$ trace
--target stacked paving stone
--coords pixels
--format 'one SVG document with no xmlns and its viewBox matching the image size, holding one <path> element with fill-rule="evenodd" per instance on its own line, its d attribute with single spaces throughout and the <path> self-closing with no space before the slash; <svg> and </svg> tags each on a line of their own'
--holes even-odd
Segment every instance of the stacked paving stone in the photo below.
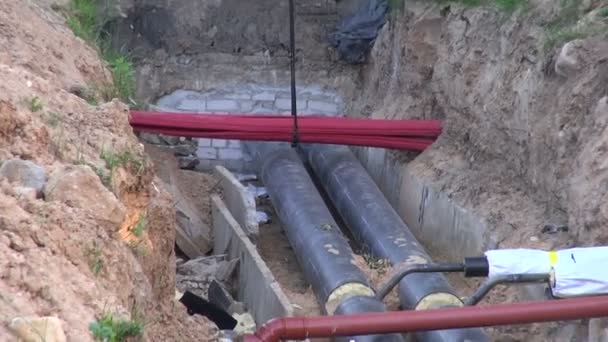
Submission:
<svg viewBox="0 0 608 342">
<path fill-rule="evenodd" d="M 178 90 L 173 93 L 159 99 L 156 109 L 165 111 L 217 113 L 219 115 L 225 115 L 230 113 L 245 114 L 291 114 L 291 100 L 289 88 L 273 87 L 254 85 L 244 85 L 237 87 L 212 90 L 207 92 L 199 92 L 183 90 Z M 248 171 L 250 159 L 244 152 L 241 142 L 237 140 L 213 139 L 200 138 L 198 142 L 197 157 L 201 160 L 197 168 L 203 170 L 209 170 L 218 165 L 222 165 L 233 171 Z M 326 90 L 318 86 L 298 87 L 297 94 L 298 114 L 316 114 L 337 116 L 343 108 L 343 104 L 340 98 L 335 92 Z"/>
</svg>

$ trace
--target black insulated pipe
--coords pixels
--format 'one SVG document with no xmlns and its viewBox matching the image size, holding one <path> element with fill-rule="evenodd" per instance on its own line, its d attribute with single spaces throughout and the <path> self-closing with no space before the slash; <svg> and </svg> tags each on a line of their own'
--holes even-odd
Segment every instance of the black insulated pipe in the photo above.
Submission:
<svg viewBox="0 0 608 342">
<path fill-rule="evenodd" d="M 378 311 L 386 311 L 385 305 L 373 297 L 373 292 L 364 273 L 353 262 L 353 252 L 327 207 L 296 152 L 286 144 L 262 143 L 245 143 L 257 166 L 261 177 L 284 228 L 288 239 L 296 255 L 298 261 L 307 280 L 311 285 L 320 303 L 329 311 L 328 301 L 337 293 L 342 294 L 335 304 L 336 310 L 327 314 L 351 314 Z M 349 337 L 351 341 L 380 342 L 404 342 L 400 334 Z M 359 296 L 356 291 L 350 291 L 354 286 L 369 291 L 369 295 Z M 348 299 L 348 304 L 342 303 Z"/>
<path fill-rule="evenodd" d="M 432 264 L 432 260 L 387 200 L 355 156 L 347 147 L 326 145 L 307 145 L 303 148 L 312 169 L 342 218 L 360 245 L 367 247 L 374 256 L 388 260 L 397 268 L 410 267 L 420 264 Z M 446 301 L 457 305 L 462 305 L 462 301 L 454 293 L 453 289 L 442 274 L 424 273 L 413 273 L 403 278 L 399 284 L 399 294 L 402 307 L 409 309 L 421 309 L 439 306 L 446 306 Z M 417 341 L 449 342 L 454 341 L 489 341 L 488 336 L 480 329 L 457 329 L 416 333 Z"/>
</svg>

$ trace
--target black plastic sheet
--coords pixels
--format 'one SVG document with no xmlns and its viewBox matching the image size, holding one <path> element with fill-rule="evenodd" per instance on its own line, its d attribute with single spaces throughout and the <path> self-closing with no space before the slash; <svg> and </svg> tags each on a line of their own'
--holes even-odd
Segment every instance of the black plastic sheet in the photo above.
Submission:
<svg viewBox="0 0 608 342">
<path fill-rule="evenodd" d="M 329 38 L 331 45 L 336 48 L 341 58 L 347 62 L 353 64 L 360 64 L 365 62 L 368 54 L 371 49 L 380 30 L 385 24 L 389 6 L 387 0 L 367 0 L 359 9 L 355 14 L 339 23 L 335 32 L 332 33 Z"/>
</svg>

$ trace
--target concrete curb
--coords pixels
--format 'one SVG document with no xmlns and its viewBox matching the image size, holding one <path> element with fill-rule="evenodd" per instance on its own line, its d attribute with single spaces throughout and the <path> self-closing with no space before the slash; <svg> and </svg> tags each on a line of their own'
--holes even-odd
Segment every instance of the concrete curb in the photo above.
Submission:
<svg viewBox="0 0 608 342">
<path fill-rule="evenodd" d="M 293 308 L 289 300 L 280 287 L 270 270 L 260 256 L 256 249 L 232 215 L 224 203 L 217 195 L 212 195 L 213 213 L 213 222 L 215 238 L 214 249 L 215 254 L 226 254 L 229 259 L 238 258 L 240 263 L 239 268 L 239 299 L 243 301 L 254 318 L 258 327 L 273 318 L 293 316 Z"/>
<path fill-rule="evenodd" d="M 255 239 L 259 233 L 259 225 L 256 219 L 256 205 L 255 198 L 246 189 L 234 176 L 230 171 L 219 165 L 215 167 L 215 173 L 220 179 L 221 185 L 223 190 L 224 200 L 230 212 L 234 217 L 239 225 L 244 229 L 248 237 Z"/>
</svg>

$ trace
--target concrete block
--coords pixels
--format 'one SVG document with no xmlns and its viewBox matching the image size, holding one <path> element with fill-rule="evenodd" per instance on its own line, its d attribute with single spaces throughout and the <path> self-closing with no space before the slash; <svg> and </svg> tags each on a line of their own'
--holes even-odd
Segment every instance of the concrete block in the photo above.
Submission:
<svg viewBox="0 0 608 342">
<path fill-rule="evenodd" d="M 187 111 L 197 112 L 201 112 L 206 110 L 206 101 L 204 100 L 193 100 L 185 99 L 181 101 L 180 101 L 176 107 L 178 110 Z"/>
<path fill-rule="evenodd" d="M 261 325 L 273 318 L 293 316 L 293 309 L 288 298 L 284 293 L 267 266 L 243 230 L 236 221 L 224 203 L 217 195 L 213 195 L 212 200 L 215 238 L 214 253 L 219 254 L 227 254 L 229 259 L 239 258 L 240 263 L 238 273 L 238 299 L 246 304 L 257 325 Z"/>
<path fill-rule="evenodd" d="M 266 91 L 261 93 L 255 94 L 252 97 L 252 99 L 256 101 L 274 101 L 276 97 L 276 93 L 274 92 Z"/>
<path fill-rule="evenodd" d="M 276 97 L 278 99 L 290 99 L 291 97 L 291 92 L 289 91 L 280 91 L 282 92 L 277 92 Z M 297 92 L 296 95 L 297 97 Z"/>
<path fill-rule="evenodd" d="M 321 113 L 330 113 L 334 114 L 338 112 L 338 106 L 336 103 L 332 102 L 310 100 L 309 102 L 308 100 L 308 109 L 312 111 L 317 111 Z"/>
<path fill-rule="evenodd" d="M 223 148 L 227 146 L 227 140 L 223 139 L 212 139 L 212 146 L 214 147 Z"/>
<path fill-rule="evenodd" d="M 243 158 L 243 153 L 242 149 L 238 148 L 221 148 L 223 149 L 219 149 L 219 159 L 226 160 L 239 160 Z"/>
<path fill-rule="evenodd" d="M 211 145 L 211 139 L 207 138 L 199 138 L 197 139 L 198 143 L 198 146 L 201 147 L 210 147 Z"/>
<path fill-rule="evenodd" d="M 277 99 L 274 104 L 275 108 L 279 110 L 290 110 L 291 108 L 291 99 L 287 98 L 288 99 Z"/>
<path fill-rule="evenodd" d="M 218 158 L 218 156 L 217 149 L 212 147 L 199 147 L 197 150 L 196 154 L 198 158 L 204 159 L 208 159 L 213 160 Z"/>
<path fill-rule="evenodd" d="M 225 100 L 226 99 L 245 100 L 249 100 L 252 98 L 252 94 L 248 93 L 240 92 L 242 93 L 230 93 L 223 96 Z"/>
<path fill-rule="evenodd" d="M 225 112 L 238 111 L 240 108 L 238 102 L 235 100 L 230 100 L 226 99 L 228 100 L 208 100 L 206 109 L 209 111 L 218 111 Z"/>
<path fill-rule="evenodd" d="M 228 147 L 233 148 L 239 148 L 239 150 L 242 146 L 242 144 L 240 140 L 228 140 Z"/>
<path fill-rule="evenodd" d="M 256 104 L 259 106 L 261 106 L 261 108 L 268 109 L 273 109 L 274 107 L 274 101 L 260 101 Z"/>
<path fill-rule="evenodd" d="M 225 168 L 217 166 L 219 167 L 215 167 L 215 173 L 218 177 L 220 179 L 225 201 L 230 211 L 234 216 L 239 224 L 246 230 L 249 235 L 256 236 L 259 232 L 259 226 L 256 217 L 256 204 L 255 199 L 252 194 L 248 192 L 244 186 L 236 179 L 232 173 Z"/>
<path fill-rule="evenodd" d="M 240 111 L 244 113 L 247 113 L 252 111 L 255 105 L 255 101 L 247 100 L 243 101 L 240 101 Z"/>
</svg>

